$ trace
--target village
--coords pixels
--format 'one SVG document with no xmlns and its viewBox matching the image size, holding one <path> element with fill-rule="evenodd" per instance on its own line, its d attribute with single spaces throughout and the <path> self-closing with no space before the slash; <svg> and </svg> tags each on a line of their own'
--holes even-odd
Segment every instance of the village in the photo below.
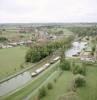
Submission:
<svg viewBox="0 0 97 100">
<path fill-rule="evenodd" d="M 73 47 L 68 51 L 66 52 L 66 56 L 69 57 L 77 58 L 83 61 L 96 62 L 97 58 L 97 50 L 96 46 L 93 46 L 92 42 L 91 37 L 88 38 L 91 38 L 87 40 L 87 36 L 83 38 L 79 41 L 80 40 L 78 40 L 72 43 Z"/>
<path fill-rule="evenodd" d="M 0 0 L 0 100 L 97 100 L 97 0 Z"/>
<path fill-rule="evenodd" d="M 29 29 L 21 28 L 14 29 L 10 28 L 12 29 L 8 29 L 4 28 L 6 29 L 1 28 L 0 31 L 0 36 L 1 40 L 0 45 L 0 49 L 16 47 L 17 46 L 24 46 L 22 45 L 27 46 L 31 46 L 32 44 L 43 43 L 44 41 L 44 43 L 49 41 L 57 39 L 57 37 L 59 38 L 59 37 L 53 34 L 51 33 L 52 34 L 47 34 L 49 33 L 45 30 L 44 32 L 44 29 L 41 29 L 33 28 L 32 31 L 30 27 L 30 29 L 28 28 Z M 7 31 L 10 35 L 10 32 L 14 32 L 15 36 L 11 37 L 7 36 L 6 38 Z M 6 39 L 2 42 L 3 39 L 2 38 Z M 29 35 L 26 35 L 27 34 Z"/>
<path fill-rule="evenodd" d="M 69 27 L 68 27 L 62 24 L 61 26 L 57 24 L 58 25 L 52 26 L 44 26 L 33 27 L 31 31 L 31 26 L 30 29 L 30 34 L 29 32 L 29 28 L 25 28 L 15 29 L 11 27 L 10 29 L 7 29 L 8 27 L 4 29 L 0 35 L 1 40 L 4 39 L 3 41 L 0 41 L 0 45 L 1 49 L 0 48 L 1 58 L 0 68 L 1 66 L 0 75 L 0 98 L 3 100 L 13 100 L 13 98 L 23 100 L 35 100 L 35 98 L 40 98 L 44 100 L 50 100 L 50 97 L 53 97 L 57 99 L 62 94 L 60 93 L 64 93 L 63 86 L 66 91 L 68 94 L 68 91 L 76 93 L 80 96 L 81 95 L 81 91 L 79 87 L 78 88 L 72 87 L 74 83 L 72 83 L 76 76 L 77 74 L 79 78 L 81 76 L 83 80 L 88 77 L 87 73 L 91 73 L 91 67 L 92 69 L 93 67 L 93 72 L 96 68 L 97 56 L 97 50 L 96 46 L 97 40 L 96 36 L 89 35 L 85 33 L 87 35 L 83 36 L 84 35 L 79 36 L 80 29 L 76 32 L 74 32 L 75 28 L 77 28 L 70 25 Z M 41 97 L 38 96 L 41 95 L 41 89 L 43 89 L 51 96 L 46 95 Z M 52 95 L 52 94 L 49 90 L 49 83 L 52 88 L 50 89 L 56 94 Z M 88 27 L 88 23 L 85 27 L 81 25 L 82 26 L 84 32 L 84 28 L 89 28 L 92 30 L 90 26 Z M 56 92 L 56 91 L 59 87 L 61 91 Z M 10 37 L 10 31 L 12 35 Z M 90 80 L 90 76 L 89 78 L 86 80 Z M 92 81 L 97 81 L 93 79 L 92 79 Z M 71 27 L 74 28 L 72 31 Z M 20 31 L 16 33 L 15 34 L 16 31 Z M 94 72 L 92 74 L 95 76 Z M 60 81 L 61 83 L 63 85 L 60 85 Z M 75 92 L 75 91 L 79 91 L 80 92 Z M 84 89 L 83 85 L 81 85 Z M 19 96 L 15 95 L 19 94 Z M 89 85 L 91 84 L 90 82 Z M 87 89 L 87 84 L 86 87 Z"/>
</svg>

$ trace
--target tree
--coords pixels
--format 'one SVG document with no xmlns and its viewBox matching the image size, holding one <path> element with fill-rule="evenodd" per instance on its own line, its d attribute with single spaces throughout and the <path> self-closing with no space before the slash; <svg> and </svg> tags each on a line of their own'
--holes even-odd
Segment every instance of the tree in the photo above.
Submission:
<svg viewBox="0 0 97 100">
<path fill-rule="evenodd" d="M 64 40 L 64 39 L 52 42 L 51 42 L 47 44 L 43 45 L 39 46 L 41 45 L 34 46 L 28 50 L 28 51 L 25 57 L 25 61 L 28 62 L 33 62 L 31 63 L 37 62 L 49 55 L 56 51 L 56 50 L 62 48 L 60 49 L 64 51 L 62 51 L 62 56 L 64 56 L 65 58 L 65 56 L 64 52 L 67 47 L 65 49 L 65 45 L 69 44 L 68 45 L 70 44 L 72 39 L 70 39 L 70 36 L 69 38 Z"/>
<path fill-rule="evenodd" d="M 39 96 L 38 96 L 40 99 L 46 96 L 47 93 L 45 88 L 43 86 L 39 91 Z"/>
<path fill-rule="evenodd" d="M 0 37 L 0 42 L 4 42 L 9 40 L 5 37 Z"/>
<path fill-rule="evenodd" d="M 97 47 L 93 46 L 92 49 L 91 55 L 94 56 L 94 55 L 96 48 Z"/>
<path fill-rule="evenodd" d="M 94 52 L 95 52 L 96 49 L 94 45 L 92 48 L 93 53 Z"/>
<path fill-rule="evenodd" d="M 80 74 L 85 75 L 86 73 L 86 67 L 84 66 L 78 65 L 74 65 L 73 67 L 72 65 L 72 70 L 73 74 Z"/>
<path fill-rule="evenodd" d="M 48 83 L 47 87 L 49 90 L 53 88 L 53 87 L 52 83 Z"/>
<path fill-rule="evenodd" d="M 70 66 L 71 68 L 70 63 L 70 62 L 65 60 L 61 62 L 60 63 L 59 68 L 60 66 L 61 70 L 70 70 Z"/>
<path fill-rule="evenodd" d="M 30 48 L 26 54 L 25 59 L 26 62 L 31 62 L 31 60 L 32 52 Z"/>
<path fill-rule="evenodd" d="M 73 85 L 76 87 L 81 87 L 85 85 L 86 81 L 84 76 L 79 74 L 75 75 L 75 76 L 73 80 Z"/>
</svg>

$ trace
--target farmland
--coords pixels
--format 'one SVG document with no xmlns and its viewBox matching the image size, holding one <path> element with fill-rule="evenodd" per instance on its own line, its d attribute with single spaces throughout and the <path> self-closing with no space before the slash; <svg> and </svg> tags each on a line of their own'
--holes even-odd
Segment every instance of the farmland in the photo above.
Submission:
<svg viewBox="0 0 97 100">
<path fill-rule="evenodd" d="M 4 49 L 0 49 L 0 79 L 1 79 L 7 76 L 15 73 L 21 70 L 21 69 L 20 65 L 24 63 L 25 61 L 25 55 L 28 49 L 27 47 L 22 47 L 24 46 L 20 47 L 19 46 L 17 47 Z"/>
<path fill-rule="evenodd" d="M 97 0 L 0 0 L 0 100 L 97 100 Z"/>
</svg>

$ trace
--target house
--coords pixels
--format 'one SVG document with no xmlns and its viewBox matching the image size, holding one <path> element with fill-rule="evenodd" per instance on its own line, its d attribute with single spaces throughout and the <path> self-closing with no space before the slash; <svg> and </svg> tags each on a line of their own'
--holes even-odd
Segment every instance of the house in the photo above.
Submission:
<svg viewBox="0 0 97 100">
<path fill-rule="evenodd" d="M 14 43 L 9 43 L 9 45 L 13 46 L 17 46 L 18 45 L 17 42 L 12 42 Z"/>
<path fill-rule="evenodd" d="M 88 52 L 84 52 L 82 55 L 81 53 L 80 60 L 84 61 L 88 61 L 95 62 L 95 57 L 91 55 L 91 52 L 90 51 L 86 51 Z"/>
</svg>

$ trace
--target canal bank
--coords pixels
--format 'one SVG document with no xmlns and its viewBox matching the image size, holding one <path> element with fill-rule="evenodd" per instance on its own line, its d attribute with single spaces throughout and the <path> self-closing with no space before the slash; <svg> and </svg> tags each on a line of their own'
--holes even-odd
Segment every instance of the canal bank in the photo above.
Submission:
<svg viewBox="0 0 97 100">
<path fill-rule="evenodd" d="M 0 96 L 3 96 L 17 89 L 18 88 L 19 88 L 26 84 L 30 81 L 32 80 L 31 73 L 32 71 L 33 73 L 33 69 L 34 71 L 36 67 L 36 69 L 43 66 L 44 62 L 47 62 L 53 58 L 51 54 L 49 57 L 47 57 L 36 64 L 35 64 L 32 66 L 26 69 L 25 69 L 18 73 L 6 78 L 3 80 L 1 80 L 0 87 Z"/>
<path fill-rule="evenodd" d="M 25 86 L 21 88 L 16 91 L 14 91 L 11 93 L 8 94 L 10 95 L 6 95 L 3 97 L 1 97 L 5 100 L 23 100 L 21 99 L 26 98 L 24 97 L 28 95 L 33 91 L 41 84 L 54 72 L 55 72 L 58 65 L 60 61 L 57 61 L 57 62 L 53 64 L 46 70 L 38 76 L 36 77 L 32 80 L 27 83 L 26 86 Z"/>
</svg>

